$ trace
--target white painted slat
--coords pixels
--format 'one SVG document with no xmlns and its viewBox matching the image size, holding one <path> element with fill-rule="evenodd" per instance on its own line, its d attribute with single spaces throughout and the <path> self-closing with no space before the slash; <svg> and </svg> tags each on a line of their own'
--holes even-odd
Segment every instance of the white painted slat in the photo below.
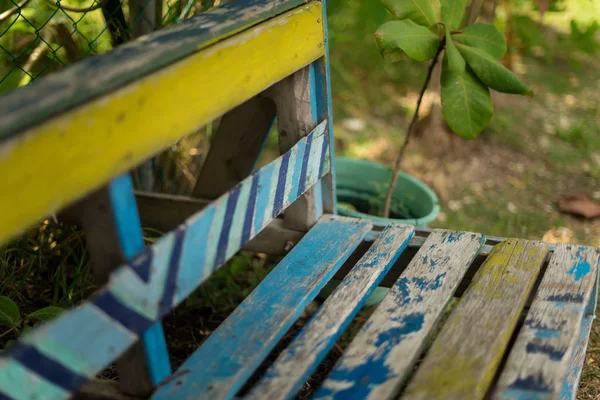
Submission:
<svg viewBox="0 0 600 400">
<path fill-rule="evenodd" d="M 564 244 L 559 244 L 549 264 L 536 295 L 501 375 L 493 395 L 493 399 L 516 400 L 531 397 L 539 400 L 550 399 L 558 399 L 569 368 L 573 352 L 579 339 L 579 331 L 596 279 L 599 254 L 597 249 Z"/>
<path fill-rule="evenodd" d="M 481 234 L 435 230 L 430 235 L 400 278 L 346 351 L 331 374 L 317 393 L 316 398 L 365 399 L 383 399 L 392 397 L 407 377 L 458 285 L 485 240 Z"/>
<path fill-rule="evenodd" d="M 406 225 L 391 225 L 384 230 L 376 241 L 326 301 L 311 321 L 277 359 L 260 382 L 248 396 L 252 399 L 292 399 L 297 392 L 333 346 L 370 294 L 401 254 L 414 234 L 414 227 Z"/>
</svg>

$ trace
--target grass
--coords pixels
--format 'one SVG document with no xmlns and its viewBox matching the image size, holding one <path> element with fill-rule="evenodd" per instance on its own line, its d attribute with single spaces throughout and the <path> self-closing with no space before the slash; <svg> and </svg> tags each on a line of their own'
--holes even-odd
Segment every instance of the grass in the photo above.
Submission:
<svg viewBox="0 0 600 400">
<path fill-rule="evenodd" d="M 517 68 L 537 93 L 533 99 L 495 95 L 496 112 L 491 125 L 475 143 L 452 139 L 440 155 L 437 138 L 447 138 L 447 132 L 424 132 L 411 147 L 405 169 L 436 190 L 442 202 L 442 214 L 433 226 L 482 232 L 492 235 L 538 239 L 558 229 L 567 228 L 566 241 L 600 246 L 600 222 L 575 219 L 558 212 L 556 202 L 559 194 L 584 192 L 600 198 L 600 167 L 600 61 L 598 57 L 558 50 L 552 60 L 530 54 L 519 58 Z M 330 0 L 331 65 L 337 154 L 390 163 L 402 139 L 426 68 L 409 60 L 393 63 L 380 60 L 371 33 L 387 18 L 385 10 L 378 3 L 359 0 Z M 68 307 L 79 303 L 96 290 L 84 238 L 76 228 L 46 221 L 0 251 L 0 294 L 14 299 L 25 313 L 49 305 Z M 172 364 L 177 367 L 206 338 L 265 277 L 278 260 L 242 253 L 232 259 L 164 320 Z M 593 328 L 579 395 L 581 399 L 600 399 L 600 325 Z M 322 367 L 302 390 L 302 397 L 311 394 L 373 309 L 362 311 L 328 356 Z M 171 170 L 165 182 L 165 191 L 189 192 L 194 181 L 185 177 L 197 171 Z M 574 9 L 565 14 L 590 23 L 589 2 L 576 0 Z M 259 166 L 275 158 L 278 138 L 271 134 Z M 291 339 L 311 316 L 312 308 L 295 324 L 279 347 Z M 568 24 L 551 14 L 547 19 L 563 31 Z M 15 332 L 0 337 L 0 346 L 17 337 Z M 183 164 L 190 162 L 191 152 L 183 157 L 173 157 Z M 204 141 L 197 136 L 190 147 Z M 148 242 L 157 236 L 148 232 Z"/>
</svg>

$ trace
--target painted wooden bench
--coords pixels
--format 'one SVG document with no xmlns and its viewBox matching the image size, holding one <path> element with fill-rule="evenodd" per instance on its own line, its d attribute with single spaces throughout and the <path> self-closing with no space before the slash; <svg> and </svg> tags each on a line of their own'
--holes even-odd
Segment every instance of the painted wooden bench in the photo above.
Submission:
<svg viewBox="0 0 600 400">
<path fill-rule="evenodd" d="M 235 397 L 326 283 L 333 277 L 344 280 L 261 376 L 253 379 L 243 397 L 265 399 L 293 398 L 329 352 L 376 285 L 392 287 L 313 396 L 317 398 L 346 398 L 471 399 L 570 399 L 575 397 L 596 303 L 599 253 L 595 248 L 486 237 L 482 234 L 442 230 L 416 230 L 410 226 L 375 226 L 369 221 L 335 216 L 334 165 L 328 73 L 326 20 L 321 2 L 296 0 L 238 0 L 102 55 L 81 62 L 0 99 L 0 209 L 4 210 L 0 225 L 0 243 L 4 243 L 52 212 L 76 218 L 85 230 L 94 270 L 103 287 L 82 305 L 30 332 L 0 355 L 0 399 L 63 399 L 74 395 L 98 398 L 223 399 Z M 172 372 L 160 320 L 240 249 L 286 256 L 228 319 L 176 370 Z M 134 193 L 127 171 L 218 116 L 223 116 L 192 197 Z M 277 114 L 281 157 L 255 172 L 255 162 Z M 95 381 L 96 374 L 115 361 L 119 372 L 119 388 Z M 170 231 L 152 245 L 144 248 L 141 224 Z M 447 306 L 454 299 L 460 299 L 448 315 Z"/>
</svg>

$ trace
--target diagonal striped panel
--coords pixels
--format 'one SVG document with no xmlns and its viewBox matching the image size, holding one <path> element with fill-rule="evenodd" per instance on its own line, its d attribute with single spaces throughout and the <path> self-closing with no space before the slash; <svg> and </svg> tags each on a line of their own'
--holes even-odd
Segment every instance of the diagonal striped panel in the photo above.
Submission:
<svg viewBox="0 0 600 400">
<path fill-rule="evenodd" d="M 295 163 L 285 162 L 301 148 L 320 149 L 303 158 L 302 170 L 316 170 L 320 173 L 305 173 L 306 179 L 301 186 L 307 190 L 315 185 L 321 177 L 330 171 L 326 168 L 320 170 L 324 159 L 328 162 L 329 152 L 327 121 L 324 121 L 287 153 L 246 179 L 206 208 L 186 221 L 182 226 L 165 236 L 134 258 L 131 263 L 116 270 L 111 276 L 109 284 L 90 301 L 34 331 L 3 355 L 0 365 L 0 394 L 14 399 L 31 398 L 31 393 L 39 393 L 36 388 L 46 388 L 43 393 L 52 393 L 52 398 L 66 398 L 84 382 L 93 377 L 134 343 L 145 330 L 179 303 L 228 259 L 304 192 L 298 190 L 296 195 L 282 196 L 275 207 L 275 196 L 287 190 L 285 177 L 296 167 Z M 53 365 L 57 368 L 38 368 L 39 365 Z M 261 187 L 261 181 L 270 183 Z"/>
</svg>

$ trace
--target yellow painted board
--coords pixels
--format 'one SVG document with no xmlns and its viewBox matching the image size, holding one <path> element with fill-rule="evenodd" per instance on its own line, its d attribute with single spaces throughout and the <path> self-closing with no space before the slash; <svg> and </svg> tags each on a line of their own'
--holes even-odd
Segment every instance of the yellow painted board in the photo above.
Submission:
<svg viewBox="0 0 600 400">
<path fill-rule="evenodd" d="M 546 243 L 516 239 L 510 239 L 496 245 L 473 279 L 469 287 L 434 341 L 421 365 L 401 398 L 413 400 L 462 400 L 467 399 L 476 400 L 484 397 L 499 367 L 517 323 L 520 315 L 533 288 L 549 249 Z"/>
<path fill-rule="evenodd" d="M 170 145 L 179 137 L 192 133 L 200 127 L 304 66 L 324 55 L 324 39 L 321 2 L 314 2 L 293 10 L 221 42 L 110 94 L 92 101 L 2 143 L 0 150 L 0 208 L 2 215 L 0 226 L 0 245 L 35 222 L 69 204 Z"/>
</svg>

